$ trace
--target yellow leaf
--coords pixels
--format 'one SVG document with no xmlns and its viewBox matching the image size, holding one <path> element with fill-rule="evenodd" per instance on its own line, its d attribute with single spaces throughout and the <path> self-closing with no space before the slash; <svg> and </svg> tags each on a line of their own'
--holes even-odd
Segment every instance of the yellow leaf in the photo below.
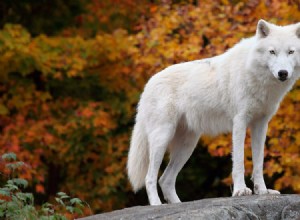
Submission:
<svg viewBox="0 0 300 220">
<path fill-rule="evenodd" d="M 8 108 L 2 104 L 0 104 L 0 115 L 7 115 L 9 112 Z"/>
</svg>

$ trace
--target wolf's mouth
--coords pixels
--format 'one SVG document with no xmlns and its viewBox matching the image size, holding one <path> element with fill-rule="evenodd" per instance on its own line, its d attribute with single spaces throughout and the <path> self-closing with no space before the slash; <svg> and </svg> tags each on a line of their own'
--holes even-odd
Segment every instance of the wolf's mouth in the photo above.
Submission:
<svg viewBox="0 0 300 220">
<path fill-rule="evenodd" d="M 282 81 L 282 82 L 287 80 L 287 77 L 279 77 L 279 80 Z"/>
</svg>

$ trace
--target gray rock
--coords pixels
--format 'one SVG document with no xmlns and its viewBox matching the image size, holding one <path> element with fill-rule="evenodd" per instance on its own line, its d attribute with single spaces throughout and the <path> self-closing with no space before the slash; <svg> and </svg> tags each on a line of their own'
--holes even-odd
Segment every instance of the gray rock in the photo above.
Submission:
<svg viewBox="0 0 300 220">
<path fill-rule="evenodd" d="M 155 219 L 172 220 L 176 219 L 185 220 L 190 220 L 194 219 L 201 220 L 220 220 L 245 219 L 253 220 L 257 219 L 266 220 L 300 220 L 300 195 L 263 195 L 261 196 L 254 195 L 250 196 L 204 199 L 196 201 L 183 203 L 158 206 L 138 206 L 115 211 L 83 218 L 80 220 L 115 220 L 120 219 L 124 220 L 135 219 L 139 220 L 148 219 Z"/>
</svg>

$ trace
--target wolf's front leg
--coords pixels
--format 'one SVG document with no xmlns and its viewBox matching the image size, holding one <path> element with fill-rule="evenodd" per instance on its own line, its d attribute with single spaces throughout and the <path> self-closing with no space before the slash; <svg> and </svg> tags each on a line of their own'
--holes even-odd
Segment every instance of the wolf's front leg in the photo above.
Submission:
<svg viewBox="0 0 300 220">
<path fill-rule="evenodd" d="M 263 175 L 263 171 L 264 151 L 264 146 L 268 125 L 268 120 L 267 118 L 263 118 L 254 122 L 251 127 L 252 145 L 252 150 L 253 170 L 252 179 L 254 183 L 254 193 L 259 195 L 266 194 L 280 194 L 280 192 L 275 190 L 269 189 L 267 189 L 265 183 Z"/>
<path fill-rule="evenodd" d="M 233 195 L 231 196 L 236 196 L 251 195 L 252 193 L 251 189 L 247 188 L 245 183 L 244 176 L 244 144 L 246 132 L 247 124 L 246 117 L 244 116 L 239 115 L 234 118 L 233 123 L 233 130 L 232 135 L 233 149 L 232 153 L 233 167 L 232 174 L 234 185 Z"/>
</svg>

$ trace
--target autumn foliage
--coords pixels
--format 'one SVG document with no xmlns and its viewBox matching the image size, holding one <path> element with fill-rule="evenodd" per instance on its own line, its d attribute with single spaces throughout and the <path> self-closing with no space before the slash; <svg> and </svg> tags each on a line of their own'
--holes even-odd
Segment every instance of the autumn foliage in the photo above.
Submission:
<svg viewBox="0 0 300 220">
<path fill-rule="evenodd" d="M 0 145 L 0 153 L 15 152 L 21 160 L 31 165 L 32 170 L 23 172 L 21 177 L 30 181 L 32 190 L 42 198 L 50 201 L 57 192 L 62 191 L 80 198 L 88 203 L 94 212 L 106 211 L 123 207 L 129 204 L 127 195 L 131 190 L 127 180 L 125 168 L 131 131 L 134 120 L 135 108 L 144 85 L 149 78 L 158 71 L 172 64 L 216 55 L 224 52 L 241 39 L 254 34 L 257 22 L 260 18 L 283 25 L 300 21 L 300 5 L 295 1 L 264 0 L 260 1 L 255 0 L 182 1 L 157 3 L 152 1 L 122 0 L 105 1 L 92 0 L 84 6 L 86 11 L 74 17 L 77 25 L 67 26 L 54 35 L 49 36 L 42 32 L 34 36 L 24 25 L 6 22 L 0 31 L 0 128 L 1 132 Z M 278 112 L 269 125 L 265 156 L 265 174 L 272 179 L 276 189 L 287 189 L 300 194 L 300 81 L 284 100 Z M 231 149 L 230 134 L 216 138 L 204 138 L 201 146 L 206 147 L 211 155 L 220 157 L 230 155 Z M 248 138 L 246 142 L 246 173 L 251 175 L 251 152 Z M 230 185 L 230 177 L 222 181 Z"/>
</svg>

